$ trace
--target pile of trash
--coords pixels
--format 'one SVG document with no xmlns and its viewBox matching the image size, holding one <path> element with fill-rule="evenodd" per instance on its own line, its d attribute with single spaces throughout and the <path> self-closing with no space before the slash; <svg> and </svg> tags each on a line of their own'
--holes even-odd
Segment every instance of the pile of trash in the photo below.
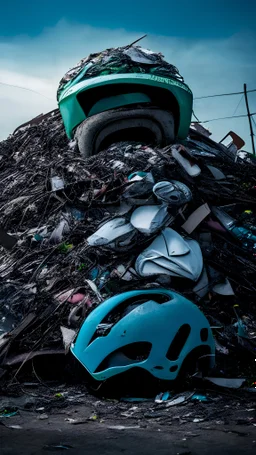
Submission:
<svg viewBox="0 0 256 455">
<path fill-rule="evenodd" d="M 0 242 L 0 374 L 2 383 L 6 384 L 20 376 L 25 365 L 36 357 L 67 354 L 87 316 L 107 299 L 123 292 L 164 288 L 180 294 L 197 305 L 207 318 L 214 336 L 216 352 L 215 382 L 227 384 L 234 378 L 248 390 L 255 391 L 256 311 L 256 163 L 249 158 L 236 158 L 225 148 L 190 128 L 188 140 L 161 149 L 138 143 L 120 142 L 87 159 L 81 158 L 74 141 L 67 140 L 59 112 L 56 110 L 38 121 L 17 129 L 8 139 L 0 143 L 0 203 L 1 219 Z M 112 327 L 101 323 L 97 329 L 107 335 Z"/>
<path fill-rule="evenodd" d="M 156 53 L 147 49 L 143 49 L 138 46 L 127 45 L 129 46 L 114 48 L 110 48 L 98 53 L 91 54 L 85 58 L 81 59 L 76 66 L 67 72 L 60 81 L 57 93 L 57 98 L 59 98 L 61 92 L 67 83 L 73 80 L 81 74 L 81 78 L 83 79 L 93 78 L 99 76 L 104 76 L 112 74 L 137 73 L 143 74 L 147 73 L 158 76 L 165 77 L 171 77 L 179 81 L 183 82 L 183 78 L 179 73 L 178 69 L 173 65 L 165 61 L 161 53 Z"/>
</svg>

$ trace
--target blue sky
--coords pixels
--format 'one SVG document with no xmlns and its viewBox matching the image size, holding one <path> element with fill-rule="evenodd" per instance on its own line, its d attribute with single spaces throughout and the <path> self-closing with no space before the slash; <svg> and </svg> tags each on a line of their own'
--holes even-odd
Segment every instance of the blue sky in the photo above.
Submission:
<svg viewBox="0 0 256 455">
<path fill-rule="evenodd" d="M 67 21 L 87 24 L 95 27 L 122 28 L 131 31 L 136 31 L 140 30 L 152 34 L 182 37 L 202 38 L 226 37 L 239 31 L 255 29 L 256 3 L 252 0 L 182 0 L 159 0 L 155 1 L 149 0 L 103 0 L 91 1 L 85 0 L 81 1 L 59 0 L 15 0 L 4 3 L 1 8 L 0 35 L 8 37 L 20 34 L 27 34 L 34 36 L 40 34 L 45 27 L 53 26 L 64 17 Z"/>
<path fill-rule="evenodd" d="M 252 1 L 204 0 L 184 1 L 159 0 L 155 2 L 142 0 L 119 1 L 115 0 L 79 1 L 72 2 L 64 0 L 14 0 L 1 5 L 0 28 L 0 82 L 26 87 L 39 92 L 44 96 L 0 84 L 0 139 L 4 138 L 18 125 L 42 112 L 46 112 L 56 106 L 55 94 L 59 80 L 66 71 L 91 52 L 99 51 L 107 47 L 125 45 L 147 32 L 148 36 L 140 45 L 163 53 L 168 61 L 176 65 L 193 91 L 195 97 L 210 94 L 241 90 L 245 81 L 250 89 L 256 88 L 256 33 L 255 29 L 256 3 Z M 195 101 L 194 106 L 196 114 L 203 120 L 228 115 L 243 114 L 245 110 L 243 99 L 237 108 L 241 97 L 230 97 Z M 214 122 L 208 124 L 216 139 L 220 139 L 229 129 L 233 129 L 247 141 L 246 148 L 250 150 L 248 123 L 245 119 L 233 119 L 232 121 Z M 256 111 L 256 93 L 249 96 L 251 111 Z"/>
</svg>

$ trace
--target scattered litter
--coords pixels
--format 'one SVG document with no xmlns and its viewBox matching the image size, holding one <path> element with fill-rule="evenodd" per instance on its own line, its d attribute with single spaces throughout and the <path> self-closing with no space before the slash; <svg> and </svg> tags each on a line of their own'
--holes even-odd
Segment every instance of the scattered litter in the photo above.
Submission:
<svg viewBox="0 0 256 455">
<path fill-rule="evenodd" d="M 232 388 L 238 389 L 239 388 L 243 385 L 246 380 L 247 379 L 237 378 L 233 379 L 227 378 L 218 378 L 206 377 L 203 379 L 205 379 L 211 382 L 216 385 L 221 387 Z"/>
<path fill-rule="evenodd" d="M 46 414 L 44 413 L 42 414 L 41 414 L 36 418 L 39 420 L 46 420 L 50 417 Z"/>
<path fill-rule="evenodd" d="M 168 211 L 168 207 L 161 205 L 157 205 L 153 206 L 148 206 L 138 207 L 133 213 L 130 221 L 134 228 L 146 235 L 151 235 L 158 231 L 171 221 L 171 217 Z"/>
<path fill-rule="evenodd" d="M 215 167 L 210 165 L 207 165 L 208 169 L 209 169 L 213 176 L 216 180 L 225 180 L 226 178 L 226 177 L 222 171 Z"/>
<path fill-rule="evenodd" d="M 207 273 L 205 266 L 200 277 L 196 285 L 193 289 L 193 291 L 195 294 L 201 298 L 205 297 L 209 291 L 209 281 Z"/>
<path fill-rule="evenodd" d="M 197 208 L 188 218 L 184 224 L 183 223 L 182 227 L 188 234 L 191 234 L 205 218 L 209 215 L 211 211 L 207 203 L 206 203 Z"/>
<path fill-rule="evenodd" d="M 215 293 L 222 295 L 230 296 L 235 295 L 231 285 L 228 279 L 226 278 L 224 282 L 222 283 L 215 284 L 212 289 Z"/>
<path fill-rule="evenodd" d="M 189 152 L 185 147 L 175 145 L 171 147 L 172 155 L 188 174 L 192 177 L 197 177 L 201 172 L 201 168 L 197 165 L 196 160 Z"/>
<path fill-rule="evenodd" d="M 137 411 L 139 408 L 136 406 L 133 407 L 128 410 L 129 411 L 123 412 L 122 411 L 121 415 L 128 418 L 133 416 Z"/>
<path fill-rule="evenodd" d="M 159 182 L 153 186 L 153 192 L 157 198 L 161 202 L 169 205 L 170 207 L 174 206 L 181 206 L 189 202 L 192 198 L 192 194 L 189 188 L 183 183 L 179 182 L 175 180 L 169 181 L 171 182 L 165 181 Z"/>
<path fill-rule="evenodd" d="M 135 266 L 137 273 L 141 276 L 148 276 L 160 274 L 165 274 L 178 277 L 188 278 L 194 281 L 197 281 L 203 269 L 203 263 L 202 254 L 198 243 L 194 240 L 182 237 L 171 228 L 165 228 L 161 233 L 145 251 L 143 251 L 136 261 Z"/>
<path fill-rule="evenodd" d="M 88 423 L 88 419 L 82 419 L 84 418 L 76 419 L 70 418 L 66 418 L 65 421 L 66 421 L 73 425 L 77 425 L 84 424 Z"/>
<path fill-rule="evenodd" d="M 55 176 L 51 178 L 51 185 L 52 191 L 56 191 L 64 189 L 65 185 L 64 181 L 58 176 Z"/>
<path fill-rule="evenodd" d="M 66 354 L 67 353 L 70 347 L 76 336 L 76 332 L 73 330 L 62 326 L 60 327 L 63 338 L 63 342 L 65 350 Z"/>
<path fill-rule="evenodd" d="M 0 418 L 9 418 L 14 416 L 18 414 L 18 411 L 11 411 L 7 409 L 3 409 L 5 410 L 1 410 L 0 413 Z"/>
<path fill-rule="evenodd" d="M 211 401 L 207 396 L 198 394 L 194 394 L 191 398 L 191 401 L 207 402 L 210 402 Z"/>
<path fill-rule="evenodd" d="M 136 235 L 136 231 L 131 223 L 127 222 L 125 218 L 116 218 L 113 220 L 111 220 L 106 223 L 97 231 L 87 239 L 89 245 L 94 246 L 103 246 L 107 247 L 111 249 L 120 249 L 122 246 L 125 250 L 130 247 L 132 242 L 134 243 Z"/>
<path fill-rule="evenodd" d="M 171 398 L 171 394 L 168 392 L 163 392 L 165 393 L 161 393 L 157 395 L 155 399 L 155 403 L 161 404 L 162 403 L 165 401 L 167 401 Z"/>
<path fill-rule="evenodd" d="M 9 425 L 8 428 L 13 429 L 19 429 L 17 430 L 24 428 L 22 426 L 18 425 Z"/>
<path fill-rule="evenodd" d="M 142 427 L 138 426 L 129 426 L 117 425 L 115 426 L 109 426 L 106 428 L 113 430 L 128 430 L 139 429 Z"/>
<path fill-rule="evenodd" d="M 42 448 L 47 451 L 66 450 L 74 448 L 73 446 L 65 444 L 55 444 L 57 445 L 51 444 L 53 445 L 46 445 Z"/>
<path fill-rule="evenodd" d="M 167 401 L 166 406 L 167 407 L 175 406 L 183 403 L 186 401 L 186 397 L 184 396 L 179 396 L 181 397 L 177 397 L 177 398 L 170 401 Z"/>
</svg>

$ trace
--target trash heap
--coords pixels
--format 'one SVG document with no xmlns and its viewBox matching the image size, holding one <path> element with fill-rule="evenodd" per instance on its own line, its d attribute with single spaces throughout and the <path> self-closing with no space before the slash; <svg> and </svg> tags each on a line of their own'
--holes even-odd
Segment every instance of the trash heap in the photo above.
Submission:
<svg viewBox="0 0 256 455">
<path fill-rule="evenodd" d="M 161 53 L 156 53 L 146 49 L 129 45 L 125 47 L 113 48 L 107 49 L 101 52 L 92 54 L 80 60 L 75 67 L 74 67 L 67 72 L 60 81 L 57 93 L 57 98 L 59 98 L 61 92 L 68 82 L 72 81 L 81 74 L 82 79 L 94 78 L 95 77 L 121 73 L 125 74 L 134 73 L 147 73 L 158 76 L 166 77 L 171 77 L 179 81 L 183 82 L 183 78 L 179 73 L 178 69 L 173 65 L 165 61 Z"/>
<path fill-rule="evenodd" d="M 32 123 L 19 129 L 6 140 L 0 143 L 0 202 L 1 220 L 0 243 L 0 341 L 1 379 L 5 384 L 22 374 L 22 370 L 26 363 L 39 356 L 57 354 L 65 355 L 88 314 L 105 300 L 113 295 L 135 289 L 165 288 L 180 293 L 199 307 L 210 323 L 216 344 L 216 363 L 214 376 L 218 378 L 241 378 L 238 385 L 255 392 L 256 311 L 256 164 L 249 158 L 235 160 L 226 148 L 204 137 L 191 129 L 187 141 L 161 149 L 135 143 L 121 142 L 100 153 L 85 160 L 81 158 L 75 143 L 67 140 L 59 112 L 54 110 L 39 123 Z M 184 259 L 182 251 L 168 251 L 168 238 L 175 236 L 179 248 L 191 248 L 191 268 Z M 172 267 L 167 264 L 166 255 L 172 256 Z M 165 257 L 158 254 L 165 244 Z M 159 256 L 152 260 L 152 250 Z"/>
</svg>

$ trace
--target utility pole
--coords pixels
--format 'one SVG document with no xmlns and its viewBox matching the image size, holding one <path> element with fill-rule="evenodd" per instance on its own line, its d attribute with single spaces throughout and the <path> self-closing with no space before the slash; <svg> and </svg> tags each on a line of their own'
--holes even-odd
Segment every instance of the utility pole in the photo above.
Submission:
<svg viewBox="0 0 256 455">
<path fill-rule="evenodd" d="M 255 150 L 254 139 L 254 135 L 252 125 L 251 116 L 249 108 L 248 100 L 247 95 L 247 86 L 248 85 L 244 84 L 244 93 L 246 106 L 250 129 L 250 133 L 252 144 L 252 149 L 254 157 L 255 155 Z"/>
</svg>

